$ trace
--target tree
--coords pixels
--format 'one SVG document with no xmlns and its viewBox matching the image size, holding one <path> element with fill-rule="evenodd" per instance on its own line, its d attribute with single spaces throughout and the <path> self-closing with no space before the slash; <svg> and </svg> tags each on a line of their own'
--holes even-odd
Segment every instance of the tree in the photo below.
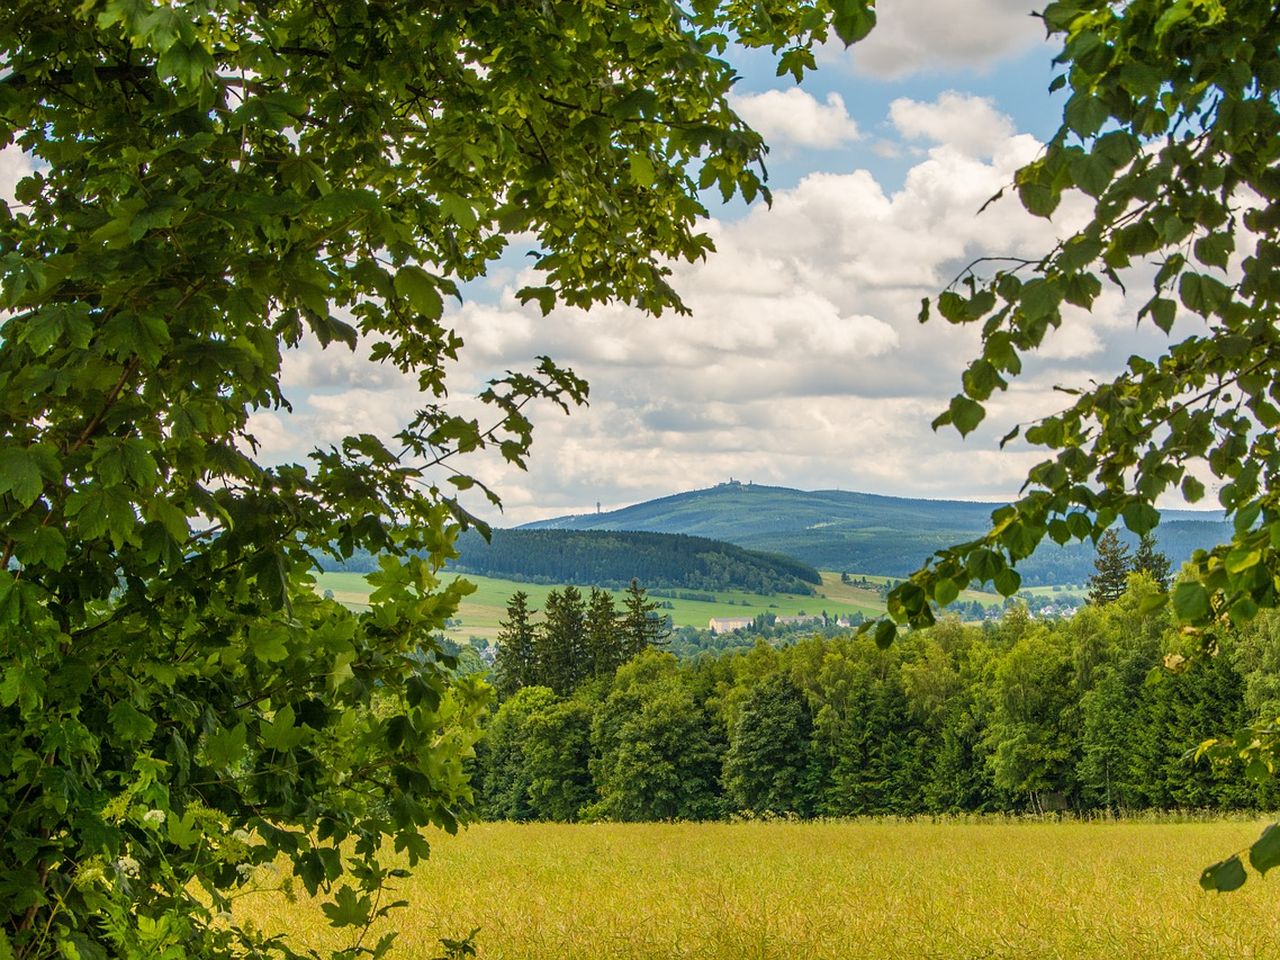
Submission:
<svg viewBox="0 0 1280 960">
<path fill-rule="evenodd" d="M 719 814 L 718 777 L 724 745 L 720 733 L 701 705 L 696 702 L 672 654 L 652 650 L 637 657 L 618 670 L 613 689 L 594 717 L 591 736 L 592 750 L 591 771 L 600 799 L 583 811 L 587 817 L 631 821 L 713 818 Z"/>
<path fill-rule="evenodd" d="M 537 812 L 529 794 L 532 778 L 526 753 L 530 742 L 530 728 L 535 720 L 563 702 L 546 686 L 524 686 L 501 705 L 490 721 L 486 733 L 487 746 L 480 778 L 482 791 L 481 804 L 484 815 L 490 819 L 523 821 L 537 818 Z"/>
<path fill-rule="evenodd" d="M 1157 540 L 1152 532 L 1142 534 L 1137 550 L 1133 553 L 1133 571 L 1148 574 L 1163 591 L 1168 590 L 1171 582 L 1171 564 L 1167 555 L 1158 550 Z"/>
<path fill-rule="evenodd" d="M 619 621 L 612 594 L 608 591 L 592 588 L 587 604 L 584 627 L 584 648 L 589 665 L 587 673 L 594 676 L 611 676 L 626 658 L 622 650 L 622 639 Z"/>
<path fill-rule="evenodd" d="M 658 602 L 648 600 L 645 591 L 634 578 L 628 587 L 623 601 L 624 609 L 620 625 L 622 637 L 622 658 L 624 662 L 633 658 L 646 650 L 659 645 L 665 640 L 669 633 L 665 620 L 656 613 Z"/>
<path fill-rule="evenodd" d="M 527 604 L 528 596 L 524 591 L 517 591 L 510 599 L 507 606 L 507 619 L 500 622 L 495 659 L 495 687 L 499 695 L 505 699 L 523 687 L 537 684 L 538 669 L 535 631 Z"/>
<path fill-rule="evenodd" d="M 462 343 L 443 321 L 443 298 L 484 271 L 513 235 L 532 236 L 544 282 L 521 292 L 544 308 L 622 300 L 651 311 L 682 307 L 666 279 L 669 260 L 706 255 L 698 189 L 760 196 L 762 143 L 729 109 L 733 70 L 719 55 L 730 42 L 771 51 L 798 78 L 832 29 L 850 43 L 874 22 L 865 0 L 676 5 L 646 0 L 628 6 L 310 2 L 173 4 L 156 0 L 15 0 L 0 8 L 0 146 L 18 143 L 40 166 L 0 211 L 0 805 L 7 819 L 0 861 L 0 953 L 17 957 L 288 954 L 287 944 L 212 920 L 256 865 L 286 857 L 309 891 L 334 895 L 325 913 L 353 933 L 350 947 L 384 953 L 390 941 L 362 942 L 387 877 L 376 855 L 386 840 L 420 858 L 424 824 L 455 828 L 473 807 L 463 768 L 484 696 L 479 684 L 449 681 L 447 662 L 422 654 L 468 587 L 437 579 L 465 512 L 451 494 L 478 485 L 455 465 L 456 454 L 491 446 L 519 466 L 530 449 L 529 403 L 544 398 L 567 409 L 586 398 L 585 384 L 547 359 L 484 390 L 491 421 L 450 412 L 445 376 Z M 347 437 L 301 466 L 260 464 L 250 414 L 289 404 L 280 387 L 282 352 L 306 339 L 360 349 L 418 380 L 424 399 L 392 444 L 368 435 Z M 357 615 L 314 594 L 311 571 L 322 553 L 340 561 L 362 550 L 380 557 L 369 611 Z"/>
<path fill-rule="evenodd" d="M 588 673 L 589 666 L 585 644 L 585 611 L 580 591 L 573 585 L 549 592 L 544 605 L 544 617 L 536 631 L 536 658 L 538 666 L 538 682 L 550 688 L 562 697 L 568 695 Z"/>
<path fill-rule="evenodd" d="M 1140 536 L 1159 522 L 1158 498 L 1177 489 L 1192 504 L 1205 496 L 1204 476 L 1213 476 L 1220 504 L 1235 524 L 1231 541 L 1195 554 L 1170 597 L 1177 618 L 1201 637 L 1203 650 L 1216 648 L 1216 634 L 1280 603 L 1280 486 L 1275 485 L 1280 414 L 1272 388 L 1280 371 L 1280 328 L 1274 321 L 1280 287 L 1280 191 L 1280 21 L 1270 0 L 1179 2 L 1152 0 L 1054 0 L 1040 14 L 1050 37 L 1063 41 L 1052 89 L 1068 90 L 1062 123 L 1040 156 L 1017 173 L 1013 186 L 1027 211 L 1049 218 L 1070 190 L 1093 199 L 1092 216 L 1041 257 L 989 257 L 963 271 L 952 287 L 922 306 L 922 321 L 935 310 L 951 324 L 980 324 L 982 348 L 963 375 L 962 390 L 933 424 L 971 433 L 985 417 L 984 403 L 1022 371 L 1022 358 L 1063 322 L 1066 308 L 1090 309 L 1105 287 L 1151 283 L 1135 318 L 1170 336 L 1169 346 L 1153 357 L 1134 355 L 1116 378 L 1073 389 L 1069 408 L 1007 434 L 1005 444 L 1020 435 L 1050 455 L 1031 469 L 1020 499 L 993 512 L 991 530 L 976 540 L 940 551 L 889 596 L 890 618 L 876 626 L 878 641 L 891 643 L 898 623 L 931 624 L 933 603 L 943 604 L 971 582 L 991 581 L 1006 596 L 1018 590 L 1016 567 L 1048 537 L 1058 543 L 1096 539 L 1118 519 Z M 1206 885 L 1225 890 L 1245 882 L 1240 860 L 1231 858 L 1206 873 Z M 1254 846 L 1259 870 L 1280 863 L 1280 826 L 1271 840 Z"/>
<path fill-rule="evenodd" d="M 1128 546 L 1122 543 L 1114 530 L 1106 530 L 1099 539 L 1096 548 L 1094 563 L 1096 572 L 1089 580 L 1089 603 L 1096 606 L 1102 606 L 1115 600 L 1125 592 L 1130 566 L 1130 559 Z"/>
<path fill-rule="evenodd" d="M 812 721 L 802 694 L 786 675 L 774 674 L 752 689 L 743 704 L 731 733 L 723 771 L 724 788 L 732 809 L 760 813 L 810 813 L 812 808 L 812 797 L 806 795 L 806 776 L 809 770 Z"/>
</svg>

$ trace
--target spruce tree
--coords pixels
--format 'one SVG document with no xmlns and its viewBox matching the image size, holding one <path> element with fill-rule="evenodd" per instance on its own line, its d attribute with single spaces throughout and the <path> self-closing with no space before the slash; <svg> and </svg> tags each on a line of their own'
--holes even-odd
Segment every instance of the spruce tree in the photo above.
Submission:
<svg viewBox="0 0 1280 960">
<path fill-rule="evenodd" d="M 1093 605 L 1101 606 L 1112 602 L 1124 593 L 1127 585 L 1127 577 L 1130 570 L 1130 558 L 1128 546 L 1122 543 L 1114 529 L 1107 529 L 1097 541 L 1094 563 L 1097 572 L 1089 579 L 1088 602 Z"/>
<path fill-rule="evenodd" d="M 1149 574 L 1162 590 L 1169 590 L 1171 564 L 1167 555 L 1157 549 L 1157 541 L 1154 535 L 1149 532 L 1142 535 L 1139 545 L 1133 557 L 1133 570 Z"/>
<path fill-rule="evenodd" d="M 510 597 L 507 607 L 507 619 L 500 622 L 495 661 L 495 686 L 500 698 L 506 699 L 522 688 L 536 684 L 537 666 L 534 631 L 530 620 L 531 612 L 527 606 L 528 595 L 521 590 Z"/>
<path fill-rule="evenodd" d="M 624 612 L 621 623 L 622 645 L 622 661 L 626 662 L 648 648 L 661 646 L 670 633 L 664 619 L 654 612 L 658 609 L 658 602 L 648 600 L 647 595 L 636 579 L 632 579 L 624 600 Z"/>
<path fill-rule="evenodd" d="M 544 610 L 544 619 L 535 634 L 538 665 L 538 683 L 549 687 L 560 696 L 569 694 L 587 674 L 588 666 L 585 651 L 585 614 L 581 592 L 571 585 L 548 594 Z"/>
<path fill-rule="evenodd" d="M 622 634 L 613 596 L 609 591 L 592 588 L 587 605 L 585 625 L 585 653 L 588 661 L 587 672 L 594 676 L 611 675 L 624 660 Z"/>
</svg>

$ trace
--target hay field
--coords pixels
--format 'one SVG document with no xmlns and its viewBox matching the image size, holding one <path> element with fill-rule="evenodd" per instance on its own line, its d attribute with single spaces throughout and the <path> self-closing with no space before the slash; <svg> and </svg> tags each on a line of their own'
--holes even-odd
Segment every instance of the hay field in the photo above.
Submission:
<svg viewBox="0 0 1280 960">
<path fill-rule="evenodd" d="M 393 917 L 401 936 L 394 955 L 417 960 L 438 956 L 437 937 L 460 937 L 476 926 L 480 958 L 771 960 L 976 960 L 980 958 L 1280 958 L 1280 876 L 1251 880 L 1234 895 L 1205 894 L 1197 884 L 1200 867 L 1248 844 L 1261 830 L 1255 823 L 777 823 L 729 824 L 478 825 L 455 837 L 433 837 L 433 858 L 397 891 L 414 903 Z M 242 900 L 242 908 L 269 930 L 287 926 L 312 945 L 341 945 L 327 936 L 318 910 L 264 893 Z"/>
</svg>

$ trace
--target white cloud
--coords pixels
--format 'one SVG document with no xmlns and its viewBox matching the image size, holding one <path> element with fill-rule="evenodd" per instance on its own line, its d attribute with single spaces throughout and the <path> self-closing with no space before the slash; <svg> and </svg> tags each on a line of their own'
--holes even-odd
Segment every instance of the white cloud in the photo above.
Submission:
<svg viewBox="0 0 1280 960">
<path fill-rule="evenodd" d="M 856 72 L 884 79 L 900 78 L 915 73 L 957 68 L 985 68 L 1002 58 L 1023 52 L 1045 36 L 1042 22 L 1030 14 L 1038 7 L 1027 0 L 889 0 L 877 6 L 877 25 L 866 39 L 850 48 L 848 55 Z"/>
<path fill-rule="evenodd" d="M 34 165 L 32 157 L 16 146 L 10 146 L 0 150 L 0 200 L 12 202 L 14 198 L 14 192 L 17 182 L 34 172 Z"/>
<path fill-rule="evenodd" d="M 784 91 L 772 90 L 756 94 L 732 95 L 731 100 L 732 107 L 773 146 L 829 149 L 859 138 L 857 123 L 849 116 L 841 94 L 833 92 L 828 94 L 823 105 L 803 89 L 793 87 Z"/>
<path fill-rule="evenodd" d="M 906 98 L 895 99 L 890 106 L 890 121 L 902 137 L 909 139 L 922 139 L 949 146 L 971 156 L 988 158 L 1015 133 L 1010 118 L 997 110 L 993 101 L 988 98 L 971 96 L 948 90 L 932 102 L 923 102 Z"/>
<path fill-rule="evenodd" d="M 1107 374 L 1107 356 L 1139 350 L 1147 333 L 1133 328 L 1131 304 L 1109 292 L 1092 313 L 1071 317 L 1027 363 L 1027 373 L 1010 393 L 993 397 L 988 422 L 966 442 L 947 429 L 935 435 L 928 425 L 959 386 L 960 372 L 977 347 L 977 330 L 915 321 L 921 298 L 936 294 L 977 256 L 1037 256 L 1089 211 L 1087 198 L 1067 199 L 1052 223 L 1029 216 L 1011 196 L 977 212 L 1041 147 L 1034 138 L 1020 134 L 985 101 L 947 94 L 934 101 L 895 105 L 893 119 L 901 131 L 929 139 L 934 146 L 908 170 L 899 189 L 887 191 L 868 170 L 813 173 L 738 219 L 706 223 L 719 251 L 704 262 L 673 265 L 672 282 L 693 312 L 650 317 L 615 303 L 587 311 L 559 308 L 546 318 L 518 303 L 514 291 L 535 276 L 527 269 L 487 302 L 471 301 L 448 316 L 467 343 L 450 390 L 460 398 L 507 369 L 528 368 L 539 353 L 552 356 L 591 381 L 591 405 L 564 418 L 547 405 L 531 411 L 537 428 L 528 474 L 512 469 L 496 457 L 476 456 L 465 467 L 501 493 L 507 506 L 504 523 L 623 504 L 736 477 L 809 488 L 832 487 L 911 495 L 995 498 L 1013 493 L 1038 453 L 1024 449 L 997 452 L 995 441 L 1013 425 L 1061 408 L 1052 386 Z M 295 401 L 311 393 L 287 426 L 263 422 L 263 444 L 329 441 L 354 430 L 392 431 L 418 404 L 412 384 L 343 351 L 333 363 L 303 351 L 289 360 L 289 394 Z"/>
</svg>

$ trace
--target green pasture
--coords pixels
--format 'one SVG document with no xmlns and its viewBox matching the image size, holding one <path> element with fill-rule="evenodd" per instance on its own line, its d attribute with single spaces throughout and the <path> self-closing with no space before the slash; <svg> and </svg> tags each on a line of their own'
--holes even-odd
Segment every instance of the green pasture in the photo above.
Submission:
<svg viewBox="0 0 1280 960">
<path fill-rule="evenodd" d="M 768 611 L 780 616 L 820 614 L 824 609 L 831 616 L 861 614 L 867 618 L 884 612 L 884 602 L 871 590 L 857 590 L 840 583 L 839 575 L 823 573 L 824 583 L 818 595 L 800 596 L 781 594 L 766 595 L 737 591 L 715 591 L 716 602 L 687 600 L 670 597 L 652 597 L 659 602 L 673 604 L 671 609 L 663 608 L 661 612 L 672 616 L 675 626 L 690 625 L 705 628 L 712 617 L 752 617 Z M 541 609 L 549 592 L 558 587 L 466 574 L 465 579 L 476 585 L 476 591 L 464 600 L 459 612 L 461 625 L 452 629 L 450 634 L 461 639 L 474 636 L 492 639 L 497 635 L 510 596 L 520 589 L 529 595 L 531 608 Z M 317 576 L 318 589 L 333 591 L 335 599 L 357 607 L 365 602 L 369 591 L 361 573 L 324 573 Z"/>
<path fill-rule="evenodd" d="M 411 902 L 381 928 L 400 931 L 393 955 L 410 960 L 436 958 L 441 937 L 459 938 L 474 929 L 479 960 L 972 960 L 1164 960 L 1168 958 L 1280 958 L 1275 919 L 1280 910 L 1280 876 L 1251 880 L 1231 895 L 1205 893 L 1196 882 L 1201 868 L 1257 838 L 1261 823 L 784 822 L 725 824 L 478 824 L 455 837 L 431 835 L 432 857 L 398 885 L 393 895 Z M 269 889 L 239 899 L 236 912 L 270 932 L 289 930 L 303 947 L 332 948 L 350 943 L 328 927 L 317 905 Z M 264 887 L 278 887 L 279 877 L 262 876 Z"/>
</svg>

